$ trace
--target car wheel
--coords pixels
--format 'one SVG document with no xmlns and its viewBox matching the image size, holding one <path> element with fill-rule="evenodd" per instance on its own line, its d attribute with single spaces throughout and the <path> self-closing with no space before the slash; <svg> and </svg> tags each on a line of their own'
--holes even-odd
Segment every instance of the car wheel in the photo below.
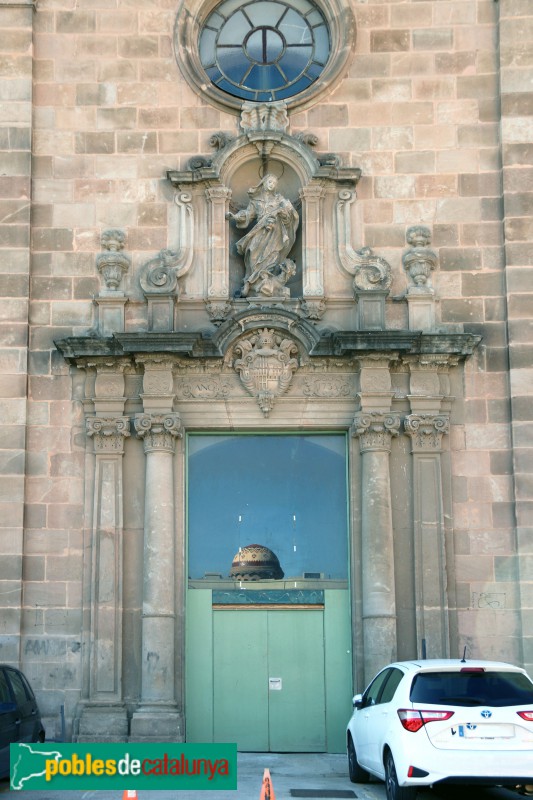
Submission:
<svg viewBox="0 0 533 800">
<path fill-rule="evenodd" d="M 360 784 L 368 783 L 370 777 L 368 772 L 361 767 L 358 761 L 352 738 L 349 735 L 348 740 L 348 765 L 350 781 L 354 783 L 362 783 Z"/>
<path fill-rule="evenodd" d="M 387 800 L 414 800 L 417 793 L 417 787 L 403 787 L 399 786 L 396 770 L 392 753 L 388 751 L 385 757 L 385 776 L 386 794 Z"/>
</svg>

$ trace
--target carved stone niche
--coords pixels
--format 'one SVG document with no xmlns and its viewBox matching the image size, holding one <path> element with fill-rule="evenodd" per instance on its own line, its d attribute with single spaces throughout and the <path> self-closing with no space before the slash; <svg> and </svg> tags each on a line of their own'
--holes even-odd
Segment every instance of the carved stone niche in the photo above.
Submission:
<svg viewBox="0 0 533 800">
<path fill-rule="evenodd" d="M 326 265 L 335 261 L 332 253 L 334 200 L 340 186 L 354 189 L 360 176 L 360 169 L 340 167 L 338 157 L 329 154 L 321 159 L 312 151 L 318 140 L 311 134 L 292 135 L 288 133 L 288 119 L 285 102 L 266 104 L 244 103 L 239 134 L 236 138 L 224 133 L 215 134 L 209 143 L 215 150 L 214 156 L 199 156 L 190 160 L 187 170 L 166 172 L 168 179 L 178 193 L 191 192 L 206 206 L 194 219 L 192 242 L 208 241 L 204 273 L 207 277 L 203 295 L 209 317 L 217 327 L 240 308 L 272 306 L 298 310 L 301 316 L 318 321 L 325 312 L 326 294 Z"/>
</svg>

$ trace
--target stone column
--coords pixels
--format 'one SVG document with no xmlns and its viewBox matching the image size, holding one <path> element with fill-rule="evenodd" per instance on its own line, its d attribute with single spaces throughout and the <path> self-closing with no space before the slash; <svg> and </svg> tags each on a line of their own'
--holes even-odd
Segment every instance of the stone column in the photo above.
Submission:
<svg viewBox="0 0 533 800">
<path fill-rule="evenodd" d="M 449 656 L 449 637 L 446 586 L 446 568 L 441 468 L 442 435 L 449 432 L 449 416 L 444 414 L 414 413 L 404 419 L 405 432 L 410 436 L 412 445 L 413 495 L 414 514 L 413 527 L 415 563 L 415 592 L 418 657 L 444 658 Z"/>
<path fill-rule="evenodd" d="M 78 741 L 126 741 L 128 732 L 127 714 L 122 695 L 123 497 L 123 460 L 125 439 L 130 436 L 130 419 L 124 415 L 124 372 L 127 362 L 119 360 L 115 365 L 102 361 L 94 364 L 96 371 L 93 402 L 95 415 L 86 417 L 87 436 L 93 441 L 94 455 L 94 481 L 92 485 L 92 503 L 90 531 L 90 561 L 87 565 L 87 578 L 90 583 L 90 610 L 89 653 L 86 665 L 88 672 L 88 696 L 79 712 Z"/>
<path fill-rule="evenodd" d="M 399 415 L 392 412 L 364 411 L 355 415 L 352 434 L 359 437 L 362 461 L 361 476 L 362 564 L 362 607 L 365 680 L 369 680 L 378 670 L 396 657 L 396 620 L 395 581 L 389 461 L 392 437 L 398 435 L 400 423 Z"/>
<path fill-rule="evenodd" d="M 453 399 L 449 395 L 449 367 L 455 362 L 448 356 L 428 353 L 422 356 L 407 356 L 403 359 L 409 366 L 409 400 L 411 413 L 404 421 L 405 432 L 411 437 L 413 502 L 414 515 L 413 524 L 413 537 L 416 619 L 418 656 L 445 657 L 449 655 L 449 621 L 446 576 L 446 556 L 445 515 L 442 473 L 442 435 L 449 432 L 449 413 Z"/>
<path fill-rule="evenodd" d="M 225 216 L 231 194 L 231 190 L 223 186 L 211 186 L 205 190 L 208 203 L 208 222 L 211 240 L 211 245 L 209 253 L 208 300 L 227 300 L 229 295 L 229 227 Z"/>
<path fill-rule="evenodd" d="M 175 593 L 175 547 L 174 458 L 176 439 L 182 435 L 180 415 L 171 410 L 173 400 L 172 387 L 172 364 L 170 360 L 146 358 L 142 398 L 146 412 L 135 415 L 134 424 L 137 435 L 143 440 L 146 457 L 143 578 L 141 689 L 140 703 L 131 720 L 131 739 L 138 741 L 178 741 L 183 739 L 182 725 L 175 698 L 175 638 L 176 616 Z"/>
<path fill-rule="evenodd" d="M 324 244 L 321 238 L 321 209 L 325 191 L 324 187 L 320 184 L 310 184 L 300 189 L 300 197 L 302 201 L 302 226 L 304 239 L 302 256 L 303 264 L 303 297 L 323 297 L 324 293 L 323 266 L 323 252 Z"/>
</svg>

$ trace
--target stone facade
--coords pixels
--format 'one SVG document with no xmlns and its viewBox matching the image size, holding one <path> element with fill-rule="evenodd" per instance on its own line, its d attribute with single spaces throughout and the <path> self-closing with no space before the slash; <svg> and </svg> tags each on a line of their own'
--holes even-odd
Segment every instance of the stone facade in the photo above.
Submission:
<svg viewBox="0 0 533 800">
<path fill-rule="evenodd" d="M 51 739 L 60 733 L 60 708 L 64 705 L 68 736 L 90 739 L 182 738 L 184 734 L 185 475 L 184 436 L 188 430 L 343 430 L 349 432 L 354 679 L 358 686 L 391 657 L 469 655 L 517 662 L 533 671 L 532 372 L 533 133 L 531 100 L 533 13 L 529 0 L 352 0 L 343 6 L 351 21 L 319 98 L 269 111 L 228 107 L 194 90 L 190 71 L 181 61 L 186 12 L 204 7 L 198 2 L 118 0 L 111 4 L 86 0 L 2 0 L 1 240 L 2 260 L 1 364 L 2 507 L 0 541 L 0 660 L 21 665 L 36 689 Z M 266 156 L 283 167 L 279 185 L 301 216 L 294 257 L 298 271 L 287 298 L 237 297 L 241 268 L 227 212 L 242 208 Z M 259 357 L 271 383 L 265 390 L 249 375 Z M 339 25 L 343 3 L 332 3 Z"/>
</svg>

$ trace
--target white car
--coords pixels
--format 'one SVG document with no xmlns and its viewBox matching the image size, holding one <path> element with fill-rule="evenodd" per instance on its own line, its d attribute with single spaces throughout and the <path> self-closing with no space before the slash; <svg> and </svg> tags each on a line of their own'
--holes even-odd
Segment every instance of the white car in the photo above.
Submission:
<svg viewBox="0 0 533 800">
<path fill-rule="evenodd" d="M 354 711 L 347 727 L 347 747 L 349 775 L 352 782 L 366 783 L 371 775 L 385 781 L 387 800 L 413 800 L 419 788 L 441 783 L 472 784 L 530 787 L 533 783 L 533 683 L 524 670 L 510 664 L 485 661 L 432 659 L 390 664 L 378 673 L 362 695 L 356 695 L 353 700 Z"/>
</svg>

